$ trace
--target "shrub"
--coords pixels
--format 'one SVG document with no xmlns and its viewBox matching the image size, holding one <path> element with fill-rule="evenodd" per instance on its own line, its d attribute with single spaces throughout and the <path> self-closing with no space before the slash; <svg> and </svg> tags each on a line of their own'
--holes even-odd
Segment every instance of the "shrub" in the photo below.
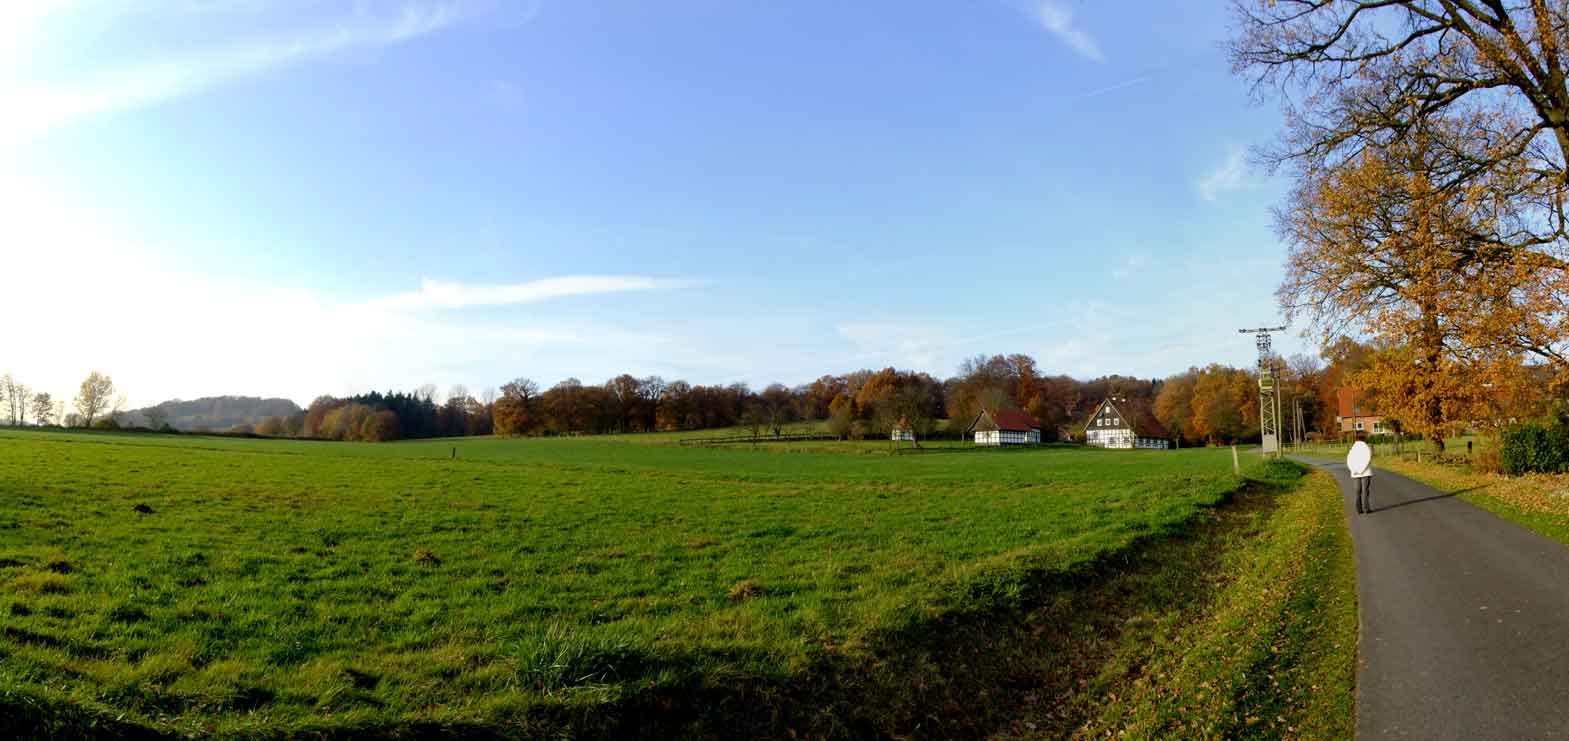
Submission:
<svg viewBox="0 0 1569 741">
<path fill-rule="evenodd" d="M 1517 425 L 1500 431 L 1498 450 L 1500 469 L 1502 473 L 1513 476 L 1525 473 L 1529 467 L 1528 438 L 1532 436 L 1534 425 Z"/>
<path fill-rule="evenodd" d="M 254 433 L 265 436 L 274 437 L 282 436 L 284 433 L 284 425 L 283 418 L 279 416 L 270 416 L 264 418 L 255 425 Z"/>
<path fill-rule="evenodd" d="M 367 417 L 362 423 L 360 430 L 360 439 L 371 442 L 382 442 L 395 440 L 399 438 L 400 429 L 399 420 L 394 412 L 385 409 L 376 412 Z"/>
<path fill-rule="evenodd" d="M 827 421 L 827 430 L 840 439 L 846 439 L 851 432 L 853 421 L 849 404 L 845 403 L 834 408 Z"/>
<path fill-rule="evenodd" d="M 1524 423 L 1502 430 L 1499 441 L 1499 468 L 1507 475 L 1514 476 L 1532 472 L 1555 473 L 1563 469 L 1566 448 L 1557 444 L 1562 438 L 1561 425 L 1554 425 L 1552 433 L 1548 428 L 1536 423 Z"/>
<path fill-rule="evenodd" d="M 1569 467 L 1569 412 L 1560 409 L 1546 428 L 1547 444 L 1556 456 L 1552 459 L 1553 467 L 1540 470 L 1552 472 L 1557 472 Z"/>
</svg>

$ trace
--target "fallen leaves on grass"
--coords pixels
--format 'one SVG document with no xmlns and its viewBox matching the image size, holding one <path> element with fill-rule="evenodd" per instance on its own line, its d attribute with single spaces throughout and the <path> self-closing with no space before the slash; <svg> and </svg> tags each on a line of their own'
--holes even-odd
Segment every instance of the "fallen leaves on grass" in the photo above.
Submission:
<svg viewBox="0 0 1569 741">
<path fill-rule="evenodd" d="M 728 591 L 728 598 L 733 602 L 743 602 L 750 599 L 766 595 L 766 589 L 753 579 L 745 579 L 732 586 Z"/>
<path fill-rule="evenodd" d="M 413 555 L 413 560 L 418 563 L 433 565 L 440 565 L 442 561 L 439 556 L 432 551 L 426 548 L 417 548 Z"/>
</svg>

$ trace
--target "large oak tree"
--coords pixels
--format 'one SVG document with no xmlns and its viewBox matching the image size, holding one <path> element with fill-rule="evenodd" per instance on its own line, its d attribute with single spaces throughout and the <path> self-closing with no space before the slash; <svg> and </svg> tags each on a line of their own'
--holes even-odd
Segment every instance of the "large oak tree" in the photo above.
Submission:
<svg viewBox="0 0 1569 741">
<path fill-rule="evenodd" d="M 1508 200 L 1485 188 L 1458 191 L 1441 187 L 1430 176 L 1449 154 L 1426 130 L 1382 147 L 1365 149 L 1339 167 L 1300 182 L 1278 216 L 1278 228 L 1289 248 L 1285 279 L 1277 295 L 1288 318 L 1304 316 L 1328 338 L 1348 331 L 1374 336 L 1382 349 L 1374 369 L 1353 379 L 1356 385 L 1374 392 L 1384 410 L 1441 447 L 1447 422 L 1470 419 L 1480 390 L 1517 362 L 1507 340 L 1525 313 L 1552 312 L 1516 289 L 1531 272 L 1511 278 L 1510 263 L 1497 237 L 1500 222 L 1508 221 Z"/>
<path fill-rule="evenodd" d="M 1495 0 L 1234 0 L 1237 33 L 1230 48 L 1234 68 L 1253 82 L 1256 93 L 1281 99 L 1286 119 L 1284 136 L 1261 155 L 1268 166 L 1292 168 L 1299 184 L 1288 209 L 1295 210 L 1329 183 L 1343 184 L 1366 175 L 1370 163 L 1381 162 L 1391 171 L 1421 174 L 1419 199 L 1435 218 L 1446 218 L 1441 209 L 1454 209 L 1458 218 L 1442 224 L 1446 235 L 1422 263 L 1466 279 L 1474 315 L 1495 320 L 1462 328 L 1460 315 L 1437 319 L 1441 328 L 1410 338 L 1430 352 L 1435 332 L 1463 339 L 1470 349 L 1499 357 L 1523 352 L 1569 375 L 1569 255 L 1565 197 L 1569 184 L 1565 163 L 1569 148 L 1569 13 L 1563 0 L 1506 3 Z M 1285 290 L 1319 279 L 1294 258 Z M 1408 209 L 1414 201 L 1396 182 L 1372 190 L 1396 195 L 1392 208 Z M 1362 275 L 1368 281 L 1386 281 L 1390 274 L 1371 270 Z M 1370 232 L 1391 220 L 1373 212 Z M 1342 305 L 1367 291 L 1356 285 Z M 1348 241 L 1344 247 L 1366 249 L 1366 242 Z"/>
</svg>

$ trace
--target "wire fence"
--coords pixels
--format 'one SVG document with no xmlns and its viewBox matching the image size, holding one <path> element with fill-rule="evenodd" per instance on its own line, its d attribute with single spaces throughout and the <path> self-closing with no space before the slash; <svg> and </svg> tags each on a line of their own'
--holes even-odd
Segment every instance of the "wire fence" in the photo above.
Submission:
<svg viewBox="0 0 1569 741">
<path fill-rule="evenodd" d="M 1428 461 L 1456 463 L 1473 463 L 1484 448 L 1483 442 L 1471 437 L 1446 439 L 1445 450 L 1441 453 L 1435 450 L 1427 441 L 1420 439 L 1401 439 L 1385 442 L 1368 443 L 1375 461 L 1381 458 L 1411 461 Z M 1351 442 L 1314 442 L 1284 446 L 1285 454 L 1298 454 L 1319 457 L 1344 457 L 1351 447 Z"/>
<path fill-rule="evenodd" d="M 678 443 L 683 446 L 698 445 L 754 444 L 772 442 L 792 442 L 837 440 L 838 436 L 828 433 L 794 433 L 796 434 L 723 436 L 692 438 L 681 438 Z"/>
</svg>

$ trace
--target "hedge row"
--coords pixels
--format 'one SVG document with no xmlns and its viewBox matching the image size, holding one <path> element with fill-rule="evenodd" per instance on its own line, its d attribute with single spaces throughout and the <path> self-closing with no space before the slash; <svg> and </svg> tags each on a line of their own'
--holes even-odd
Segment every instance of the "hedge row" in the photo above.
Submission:
<svg viewBox="0 0 1569 741">
<path fill-rule="evenodd" d="M 1562 413 L 1546 423 L 1529 422 L 1508 427 L 1501 432 L 1499 442 L 1499 464 L 1503 473 L 1513 476 L 1528 473 L 1559 473 L 1569 470 L 1569 413 Z"/>
</svg>

